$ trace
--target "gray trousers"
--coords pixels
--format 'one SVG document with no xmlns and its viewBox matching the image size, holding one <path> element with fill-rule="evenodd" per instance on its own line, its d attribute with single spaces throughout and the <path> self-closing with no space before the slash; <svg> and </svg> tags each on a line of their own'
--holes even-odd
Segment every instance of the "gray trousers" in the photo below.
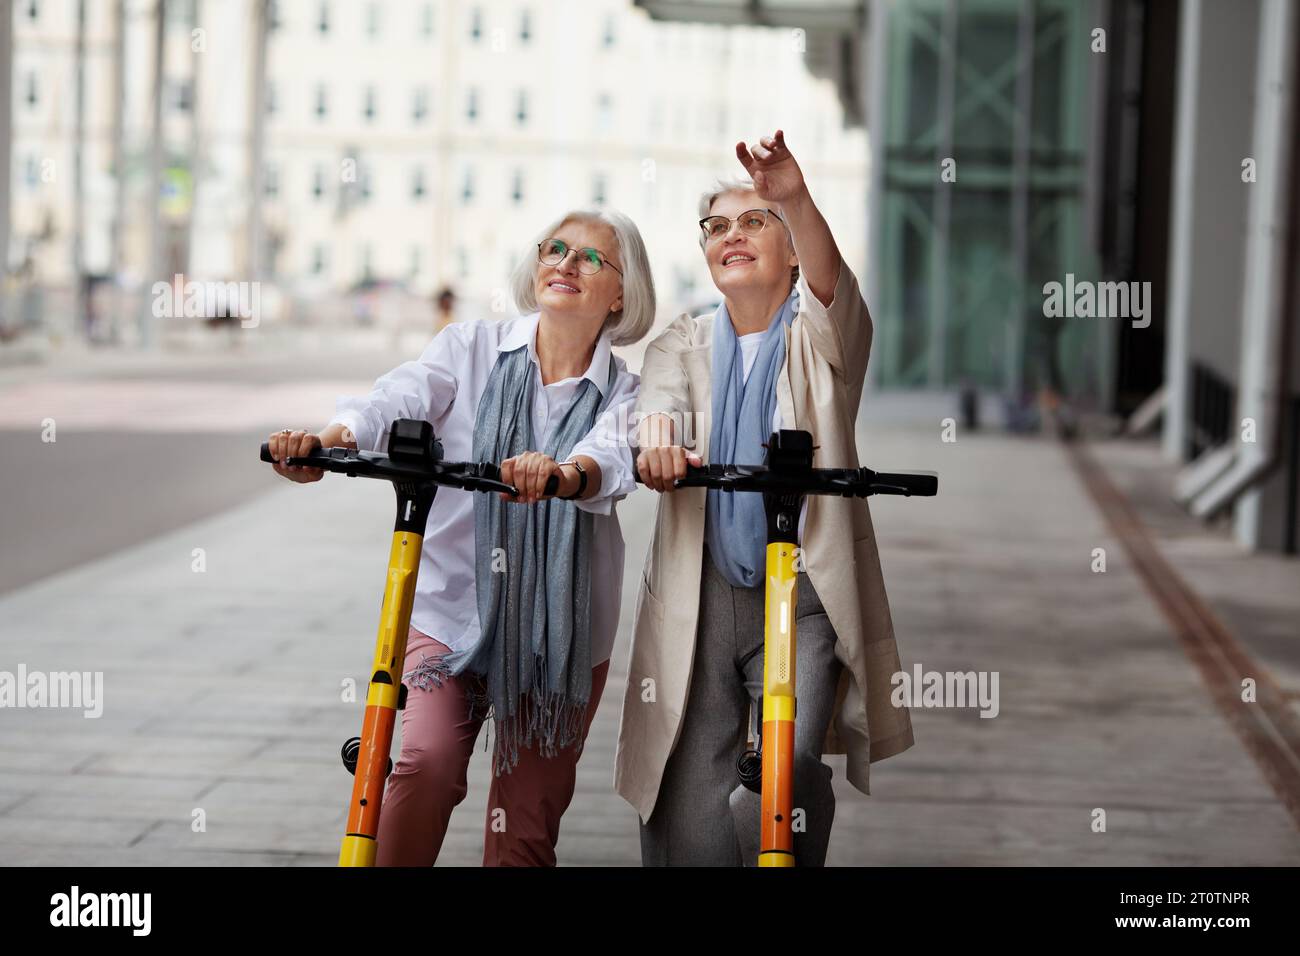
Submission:
<svg viewBox="0 0 1300 956">
<path fill-rule="evenodd" d="M 759 850 L 760 796 L 740 786 L 735 763 L 745 748 L 752 702 L 756 715 L 761 707 L 764 657 L 764 592 L 762 588 L 733 588 L 713 564 L 706 544 L 693 672 L 678 739 L 668 760 L 652 816 L 640 828 L 643 866 L 755 866 Z M 836 638 L 822 603 L 805 572 L 799 572 L 796 611 L 796 686 L 797 704 L 794 759 L 795 857 L 797 866 L 824 866 L 835 807 L 830 768 L 822 762 L 822 748 L 832 715 L 841 666 L 834 654 Z M 803 810 L 802 833 L 798 811 Z"/>
</svg>

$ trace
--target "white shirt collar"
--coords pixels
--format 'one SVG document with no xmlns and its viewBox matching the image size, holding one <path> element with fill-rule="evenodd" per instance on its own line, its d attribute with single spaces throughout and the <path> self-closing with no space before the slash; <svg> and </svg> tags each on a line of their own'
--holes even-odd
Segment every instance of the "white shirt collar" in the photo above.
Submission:
<svg viewBox="0 0 1300 956">
<path fill-rule="evenodd" d="M 540 311 L 520 317 L 497 347 L 500 352 L 512 351 L 527 343 L 529 356 L 540 370 L 540 363 L 536 350 L 536 336 L 540 318 Z M 611 354 L 611 347 L 607 332 L 603 329 L 597 340 L 590 365 L 582 377 L 591 380 L 597 387 L 603 398 L 607 396 L 607 391 L 613 384 L 608 378 L 608 370 Z"/>
</svg>

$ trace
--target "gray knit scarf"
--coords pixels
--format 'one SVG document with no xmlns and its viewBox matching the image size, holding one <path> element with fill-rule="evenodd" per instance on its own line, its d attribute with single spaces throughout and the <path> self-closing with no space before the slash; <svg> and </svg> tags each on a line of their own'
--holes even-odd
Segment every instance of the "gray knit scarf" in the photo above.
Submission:
<svg viewBox="0 0 1300 956">
<path fill-rule="evenodd" d="M 449 673 L 481 675 L 485 689 L 470 706 L 489 704 L 496 737 L 493 762 L 495 773 L 509 772 L 517 764 L 519 748 L 535 746 L 546 758 L 579 740 L 591 691 L 590 570 L 594 515 L 568 501 L 550 499 L 528 506 L 505 502 L 496 493 L 474 495 L 477 603 L 481 628 L 475 643 L 445 659 Z M 585 378 L 546 446 L 539 448 L 532 429 L 534 363 L 526 345 L 500 355 L 487 382 L 477 410 L 472 447 L 474 460 L 499 462 L 529 450 L 538 450 L 561 461 L 592 428 L 605 403 L 598 387 Z M 617 371 L 612 355 L 607 372 L 611 386 Z"/>
</svg>

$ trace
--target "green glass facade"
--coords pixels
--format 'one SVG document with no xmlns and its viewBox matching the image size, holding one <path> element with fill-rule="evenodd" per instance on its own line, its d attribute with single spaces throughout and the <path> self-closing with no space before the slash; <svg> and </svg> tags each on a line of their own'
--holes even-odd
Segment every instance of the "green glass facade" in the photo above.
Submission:
<svg viewBox="0 0 1300 956">
<path fill-rule="evenodd" d="M 1007 393 L 1050 382 L 1076 398 L 1101 394 L 1104 332 L 1097 320 L 1044 318 L 1042 286 L 1072 271 L 1081 279 L 1088 273 L 1084 222 L 1086 99 L 1092 43 L 1088 4 L 1065 0 L 908 0 L 887 4 L 885 90 L 876 93 L 883 114 L 871 132 L 878 190 L 873 258 L 877 273 L 877 385 L 884 388 L 945 388 L 968 380 L 983 388 Z"/>
</svg>

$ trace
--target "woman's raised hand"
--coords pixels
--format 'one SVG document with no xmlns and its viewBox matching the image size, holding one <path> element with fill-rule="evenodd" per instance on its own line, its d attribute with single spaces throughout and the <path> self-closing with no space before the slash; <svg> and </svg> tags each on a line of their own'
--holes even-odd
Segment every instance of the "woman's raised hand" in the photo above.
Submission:
<svg viewBox="0 0 1300 956">
<path fill-rule="evenodd" d="M 743 141 L 736 144 L 736 155 L 753 181 L 757 196 L 764 201 L 780 205 L 800 197 L 807 190 L 802 172 L 784 140 L 783 131 L 778 129 L 772 137 L 761 137 L 758 142 L 747 147 Z"/>
<path fill-rule="evenodd" d="M 311 451 L 322 447 L 320 436 L 303 430 L 284 429 L 273 433 L 269 436 L 268 444 L 275 472 L 289 480 L 298 483 L 308 483 L 320 480 L 324 474 L 324 469 L 307 466 L 287 466 L 283 464 L 284 458 L 310 455 Z"/>
</svg>

